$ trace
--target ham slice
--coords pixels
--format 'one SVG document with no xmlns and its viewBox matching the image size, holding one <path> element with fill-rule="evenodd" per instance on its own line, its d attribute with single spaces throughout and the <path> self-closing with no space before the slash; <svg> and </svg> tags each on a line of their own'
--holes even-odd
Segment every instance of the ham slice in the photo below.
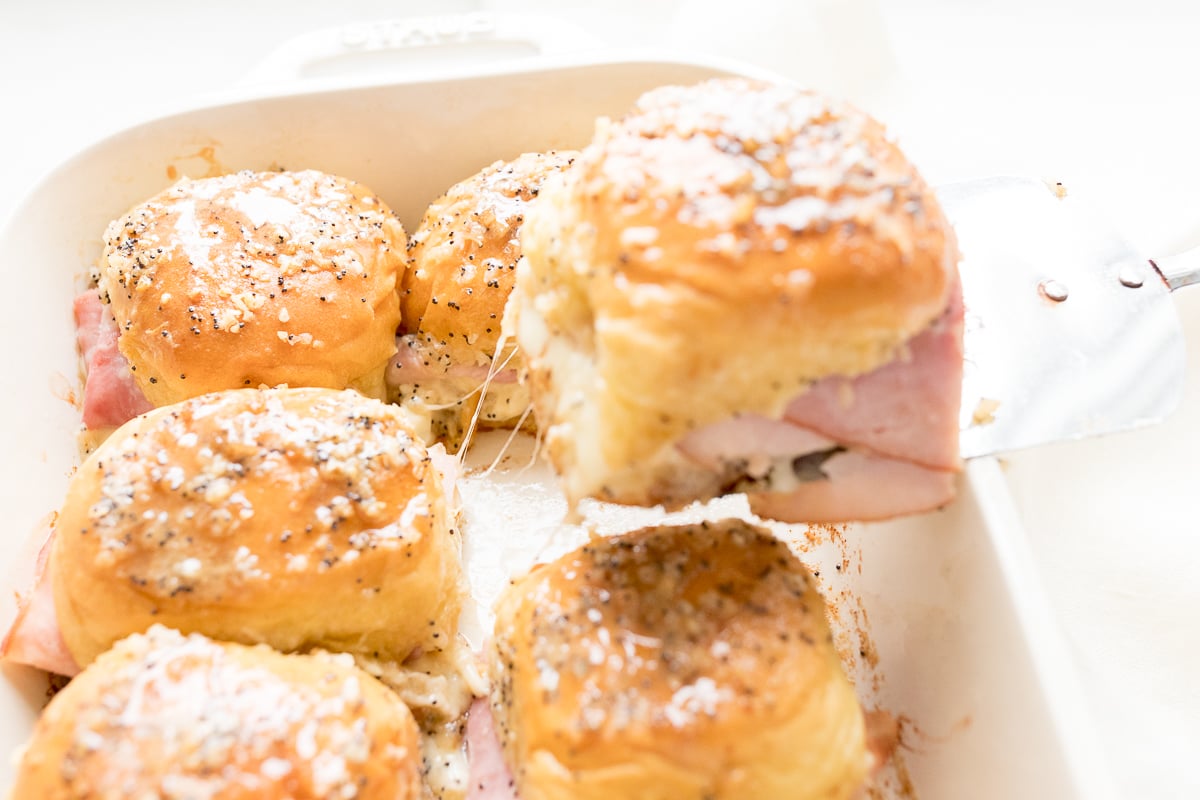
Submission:
<svg viewBox="0 0 1200 800">
<path fill-rule="evenodd" d="M 397 336 L 397 353 L 387 367 L 386 380 L 392 386 L 419 384 L 460 379 L 482 384 L 488 377 L 490 367 L 486 364 L 446 364 L 430 354 L 410 335 Z M 493 384 L 511 384 L 517 382 L 518 378 L 516 369 L 499 369 L 490 377 Z"/>
<path fill-rule="evenodd" d="M 49 563 L 54 532 L 50 531 L 37 553 L 32 591 L 18 597 L 18 611 L 12 625 L 0 645 L 0 658 L 15 663 L 27 665 L 65 676 L 73 676 L 79 672 L 79 668 L 66 646 L 57 621 Z"/>
<path fill-rule="evenodd" d="M 475 699 L 468 713 L 466 739 L 470 771 L 470 781 L 465 800 L 517 800 L 514 778 L 504 759 L 501 745 L 495 730 L 493 715 L 485 699 Z"/>
<path fill-rule="evenodd" d="M 787 491 L 747 491 L 751 510 L 762 517 L 788 522 L 833 523 L 850 520 L 869 521 L 932 510 L 949 503 L 955 495 L 957 473 L 949 470 L 934 470 L 911 462 L 883 457 L 869 452 L 850 450 L 832 456 L 820 466 L 829 479 L 807 481 Z"/>
<path fill-rule="evenodd" d="M 785 419 L 846 445 L 859 445 L 884 456 L 910 461 L 933 469 L 954 470 L 959 468 L 958 433 L 963 361 L 962 333 L 963 311 L 961 288 L 956 286 L 946 313 L 929 328 L 910 340 L 902 357 L 871 372 L 853 379 L 835 377 L 824 379 L 793 399 L 784 413 Z"/>
<path fill-rule="evenodd" d="M 817 456 L 807 465 L 783 482 L 786 488 L 756 490 L 752 483 L 746 490 L 753 511 L 763 517 L 782 521 L 819 523 L 876 520 L 935 509 L 954 499 L 957 471 L 936 469 L 905 460 L 890 457 L 865 448 L 846 446 L 790 422 L 747 415 L 734 418 L 693 431 L 677 445 L 688 458 L 719 473 L 732 463 L 751 481 L 766 478 L 771 468 L 804 456 Z M 798 477 L 800 472 L 808 473 L 807 479 Z"/>
<path fill-rule="evenodd" d="M 857 378 L 833 377 L 822 380 L 791 400 L 779 421 L 752 415 L 738 416 L 692 431 L 676 444 L 687 458 L 723 476 L 740 476 L 754 513 L 780 521 L 817 523 L 883 519 L 938 508 L 953 499 L 960 462 L 958 451 L 958 423 L 963 363 L 962 335 L 963 311 L 961 288 L 956 285 L 946 312 L 927 329 L 909 340 L 901 357 Z"/>
<path fill-rule="evenodd" d="M 742 415 L 692 431 L 675 445 L 688 457 L 710 468 L 719 469 L 723 463 L 734 460 L 746 462 L 751 474 L 764 472 L 753 468 L 755 460 L 768 461 L 781 457 L 801 455 L 826 450 L 836 446 L 837 442 L 800 426 L 755 415 Z"/>
<path fill-rule="evenodd" d="M 83 395 L 82 420 L 88 429 L 115 427 L 152 408 L 133 379 L 129 363 L 117 348 L 118 327 L 108 307 L 103 303 L 95 290 L 90 290 L 77 296 L 74 302 L 74 313 L 77 329 L 77 344 L 83 358 L 86 377 Z"/>
</svg>

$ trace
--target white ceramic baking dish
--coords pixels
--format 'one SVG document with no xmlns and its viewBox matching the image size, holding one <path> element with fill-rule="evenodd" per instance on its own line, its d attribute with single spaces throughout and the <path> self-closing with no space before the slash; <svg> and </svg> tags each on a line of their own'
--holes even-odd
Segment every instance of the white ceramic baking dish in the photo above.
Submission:
<svg viewBox="0 0 1200 800">
<path fill-rule="evenodd" d="M 474 16 L 422 23 L 389 23 L 308 36 L 267 59 L 255 85 L 230 98 L 134 126 L 86 149 L 47 177 L 16 212 L 0 243 L 9 291 L 1 297 L 0 332 L 9 349 L 3 378 L 7 458 L 0 461 L 7 519 L 0 545 L 18 576 L 26 538 L 59 503 L 77 456 L 78 412 L 70 401 L 79 386 L 70 303 L 108 221 L 181 174 L 278 165 L 321 169 L 360 180 L 382 194 L 411 230 L 426 205 L 446 187 L 494 160 L 528 150 L 578 146 L 588 139 L 596 115 L 620 113 L 641 92 L 659 84 L 696 81 L 713 75 L 754 72 L 750 67 L 684 58 L 562 53 L 563 32 L 528 20 Z M 942 512 L 883 525 L 781 530 L 822 578 L 848 669 L 866 703 L 901 715 L 904 734 L 898 769 L 887 772 L 873 796 L 929 800 L 1104 797 L 1109 789 L 1066 658 L 1035 578 L 1024 537 L 997 462 L 983 459 L 967 466 L 958 502 Z M 557 525 L 563 506 L 543 467 L 519 469 L 526 442 L 516 444 L 510 465 L 466 483 L 471 578 L 484 609 L 509 572 L 566 548 L 581 534 Z M 46 679 L 35 671 L 6 666 L 0 679 L 0 754 L 12 753 L 26 738 L 46 695 Z M 595 517 L 605 531 L 649 523 L 657 512 L 595 508 Z M 0 593 L 0 625 L 8 627 L 21 577 L 12 577 Z M 384 77 L 337 77 L 336 71 L 388 64 Z M 699 513 L 746 513 L 736 498 Z M 11 760 L 0 756 L 0 795 L 11 783 Z M 399 78 L 396 62 L 377 59 L 386 52 L 403 52 Z M 481 63 L 479 53 L 509 58 Z M 486 462 L 493 435 L 477 456 Z"/>
</svg>

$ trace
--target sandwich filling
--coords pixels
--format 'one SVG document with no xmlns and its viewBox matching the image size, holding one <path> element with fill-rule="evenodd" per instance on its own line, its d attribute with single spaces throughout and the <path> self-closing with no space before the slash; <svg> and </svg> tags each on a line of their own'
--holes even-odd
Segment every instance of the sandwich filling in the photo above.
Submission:
<svg viewBox="0 0 1200 800">
<path fill-rule="evenodd" d="M 153 407 L 134 380 L 129 362 L 116 346 L 119 333 L 114 316 L 94 288 L 77 295 L 74 302 L 77 345 L 81 355 L 86 378 L 83 389 L 82 416 L 85 427 L 90 430 L 116 427 Z"/>
<path fill-rule="evenodd" d="M 744 414 L 690 431 L 675 447 L 690 461 L 712 471 L 724 491 L 746 492 L 756 513 L 775 518 L 829 523 L 851 517 L 868 521 L 937 508 L 953 499 L 960 462 L 957 447 L 958 414 L 963 362 L 962 339 L 963 311 L 961 291 L 956 287 L 945 313 L 927 329 L 911 339 L 895 360 L 856 378 L 833 376 L 818 381 L 788 403 L 781 419 Z"/>
</svg>

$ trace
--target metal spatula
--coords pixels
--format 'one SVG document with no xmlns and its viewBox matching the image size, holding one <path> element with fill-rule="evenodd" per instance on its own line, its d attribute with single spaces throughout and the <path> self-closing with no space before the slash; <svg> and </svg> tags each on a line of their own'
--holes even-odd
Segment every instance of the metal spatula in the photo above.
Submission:
<svg viewBox="0 0 1200 800">
<path fill-rule="evenodd" d="M 995 178 L 945 186 L 937 192 L 957 232 L 963 257 L 961 269 L 966 304 L 964 377 L 960 443 L 963 458 L 1128 429 L 1160 421 L 1179 404 L 1183 391 L 1185 360 L 1183 336 L 1170 291 L 1200 280 L 1200 248 L 1157 262 L 1141 257 L 1092 211 L 1059 186 L 1028 178 Z"/>
</svg>

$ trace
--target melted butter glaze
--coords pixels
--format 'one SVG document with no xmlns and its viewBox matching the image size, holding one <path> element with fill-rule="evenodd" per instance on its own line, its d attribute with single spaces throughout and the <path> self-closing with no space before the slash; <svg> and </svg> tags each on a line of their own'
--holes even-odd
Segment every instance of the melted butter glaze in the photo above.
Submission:
<svg viewBox="0 0 1200 800">
<path fill-rule="evenodd" d="M 91 525 L 78 532 L 100 538 L 98 560 L 160 601 L 187 591 L 197 603 L 218 600 L 231 582 L 268 584 L 289 574 L 321 575 L 337 565 L 352 565 L 365 550 L 410 548 L 429 532 L 429 499 L 417 485 L 424 480 L 424 452 L 385 406 L 367 410 L 356 395 L 344 399 L 332 393 L 303 414 L 278 391 L 249 390 L 225 401 L 219 398 L 188 401 L 157 417 L 157 423 L 98 457 L 95 465 L 102 475 L 99 495 L 88 511 Z M 209 561 L 198 559 L 192 546 L 197 536 L 220 538 L 266 526 L 275 535 L 253 548 L 243 544 Z M 282 521 L 256 519 L 257 506 L 274 507 L 282 492 L 288 509 L 303 512 Z M 411 495 L 398 502 L 396 489 L 407 482 Z M 253 478 L 263 475 L 277 476 L 266 485 Z M 222 406 L 237 407 L 229 414 Z"/>
<path fill-rule="evenodd" d="M 636 797 L 723 798 L 770 796 L 848 798 L 863 780 L 867 764 L 861 710 L 840 665 L 813 578 L 782 542 L 738 519 L 719 522 L 646 529 L 592 543 L 534 570 L 514 584 L 500 599 L 492 658 L 492 707 L 499 737 L 522 794 L 550 798 Z"/>
<path fill-rule="evenodd" d="M 467 345 L 479 350 L 489 361 L 500 339 L 500 319 L 514 283 L 516 265 L 521 255 L 520 232 L 528 208 L 534 203 L 546 178 L 569 167 L 577 154 L 571 151 L 525 154 L 511 161 L 498 161 L 466 180 L 454 185 L 428 209 L 408 245 L 409 268 L 401 292 L 405 332 L 430 334 L 444 347 Z"/>
<path fill-rule="evenodd" d="M 320 646 L 402 661 L 415 647 L 433 650 L 452 639 L 460 590 L 457 536 L 441 473 L 414 435 L 401 410 L 350 391 L 315 389 L 248 389 L 208 395 L 159 409 L 130 423 L 91 456 L 76 475 L 57 528 L 52 565 L 60 623 L 73 653 L 83 665 L 116 639 L 159 622 L 235 641 L 268 643 L 285 651 Z"/>
<path fill-rule="evenodd" d="M 798 237 L 823 235 L 841 226 L 848 237 L 863 229 L 897 249 L 905 260 L 912 257 L 914 247 L 940 249 L 945 225 L 939 211 L 925 213 L 933 197 L 877 121 L 844 103 L 817 93 L 744 81 L 710 81 L 701 92 L 692 87 L 664 87 L 643 95 L 634 110 L 619 121 L 600 126 L 596 141 L 579 160 L 593 197 L 619 191 L 617 225 L 624 216 L 656 219 L 674 232 L 676 223 L 697 231 L 691 244 L 697 254 L 737 257 L 756 252 L 784 252 L 799 249 Z M 653 240 L 631 247 L 621 264 L 655 270 L 656 252 Z M 810 278 L 790 273 L 777 278 L 804 289 Z M 857 264 L 865 274 L 871 274 L 870 264 Z"/>
<path fill-rule="evenodd" d="M 395 296 L 403 267 L 404 232 L 388 208 L 365 188 L 347 180 L 310 170 L 294 172 L 243 172 L 199 180 L 185 180 L 133 209 L 108 227 L 98 277 L 101 296 L 110 301 L 120 329 L 119 348 L 132 362 L 139 385 L 157 405 L 218 389 L 285 383 L 341 388 L 385 361 L 393 347 L 390 335 L 399 322 Z M 340 382 L 319 372 L 338 370 L 324 361 L 344 356 L 349 374 Z M 358 339 L 365 354 L 356 358 L 339 352 L 347 339 Z M 330 326 L 323 316 L 341 316 L 340 325 Z M 372 348 L 370 331 L 379 332 Z"/>
<path fill-rule="evenodd" d="M 772 680 L 793 680 L 762 670 L 762 666 L 779 664 L 799 650 L 830 647 L 822 603 L 807 574 L 784 544 L 741 524 L 702 525 L 654 529 L 647 535 L 618 537 L 589 545 L 551 566 L 536 569 L 521 606 L 530 624 L 529 659 L 536 666 L 542 702 L 575 705 L 573 736 L 604 728 L 615 732 L 635 725 L 684 727 L 718 719 L 726 706 L 752 707 L 772 704 Z"/>
</svg>

